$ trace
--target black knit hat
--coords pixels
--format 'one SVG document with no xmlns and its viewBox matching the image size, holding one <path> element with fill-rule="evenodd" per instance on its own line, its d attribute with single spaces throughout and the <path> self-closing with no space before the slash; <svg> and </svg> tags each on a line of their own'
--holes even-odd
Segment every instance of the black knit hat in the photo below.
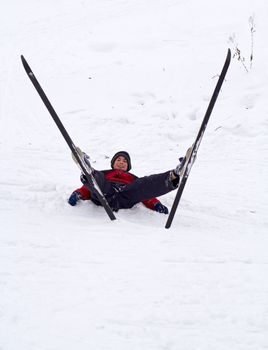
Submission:
<svg viewBox="0 0 268 350">
<path fill-rule="evenodd" d="M 112 169 L 115 161 L 118 157 L 122 156 L 127 160 L 128 166 L 127 170 L 128 172 L 131 168 L 131 159 L 129 154 L 125 151 L 121 151 L 117 152 L 112 158 L 111 161 L 111 165 Z"/>
</svg>

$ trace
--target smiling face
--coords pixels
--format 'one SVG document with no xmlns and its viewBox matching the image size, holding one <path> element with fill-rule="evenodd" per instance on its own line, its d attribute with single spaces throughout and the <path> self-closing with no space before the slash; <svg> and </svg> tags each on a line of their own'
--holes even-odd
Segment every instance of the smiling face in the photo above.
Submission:
<svg viewBox="0 0 268 350">
<path fill-rule="evenodd" d="M 118 156 L 114 162 L 113 167 L 116 170 L 120 170 L 127 171 L 128 167 L 128 163 L 125 157 L 121 156 L 119 156 L 119 158 Z"/>
</svg>

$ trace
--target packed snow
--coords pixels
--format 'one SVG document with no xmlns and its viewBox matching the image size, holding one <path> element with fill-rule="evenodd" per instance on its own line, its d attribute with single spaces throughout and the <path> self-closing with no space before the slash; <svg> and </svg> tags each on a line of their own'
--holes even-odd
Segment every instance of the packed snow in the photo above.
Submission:
<svg viewBox="0 0 268 350">
<path fill-rule="evenodd" d="M 0 350 L 89 350 L 255 350 L 268 349 L 268 236 L 267 201 L 268 156 L 268 70 L 267 23 L 268 5 L 267 0 L 217 0 L 112 0 L 12 0 L 3 2 L 0 14 L 1 63 L 0 68 L 0 157 L 1 161 L 0 184 Z M 206 130 L 171 229 L 164 228 L 168 216 L 151 211 L 140 204 L 131 209 L 118 211 L 116 221 L 111 222 L 103 209 L 87 201 L 72 207 L 66 202 L 72 191 L 80 186 L 80 172 L 72 160 L 67 145 L 24 71 L 20 58 L 21 53 L 26 58 L 74 142 L 90 155 L 93 166 L 98 169 L 108 169 L 114 152 L 125 150 L 131 154 L 134 175 L 142 176 L 173 169 L 195 139 L 225 59 L 229 46 L 232 51 L 232 62 Z M 176 192 L 172 192 L 160 198 L 163 204 L 170 208 Z"/>
</svg>

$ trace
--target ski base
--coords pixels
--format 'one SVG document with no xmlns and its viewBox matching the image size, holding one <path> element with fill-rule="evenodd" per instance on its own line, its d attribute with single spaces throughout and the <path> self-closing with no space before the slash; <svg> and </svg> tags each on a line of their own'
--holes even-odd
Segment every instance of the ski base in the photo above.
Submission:
<svg viewBox="0 0 268 350">
<path fill-rule="evenodd" d="M 231 52 L 229 48 L 228 50 L 224 65 L 215 88 L 204 117 L 200 128 L 195 141 L 191 149 L 190 154 L 188 154 L 186 158 L 186 162 L 184 166 L 184 170 L 181 176 L 180 182 L 171 210 L 166 223 L 165 228 L 170 228 L 176 212 L 178 206 L 185 186 L 199 147 L 205 131 L 208 122 L 214 106 L 223 83 L 228 69 L 230 64 L 231 58 Z"/>
<path fill-rule="evenodd" d="M 115 220 L 116 218 L 104 195 L 96 188 L 97 184 L 94 182 L 90 172 L 88 172 L 88 168 L 85 166 L 85 162 L 81 158 L 76 147 L 73 142 L 66 130 L 57 114 L 46 95 L 38 81 L 31 69 L 25 58 L 21 54 L 22 63 L 27 74 L 47 109 L 57 126 L 69 147 L 80 168 L 85 176 L 88 182 L 88 186 L 91 192 L 95 194 L 111 220 Z"/>
</svg>

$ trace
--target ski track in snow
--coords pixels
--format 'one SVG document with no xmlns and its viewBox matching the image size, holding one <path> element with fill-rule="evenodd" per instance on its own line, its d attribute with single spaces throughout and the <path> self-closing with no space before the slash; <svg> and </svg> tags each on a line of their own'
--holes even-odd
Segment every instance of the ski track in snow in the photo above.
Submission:
<svg viewBox="0 0 268 350">
<path fill-rule="evenodd" d="M 0 145 L 1 170 L 0 175 L 0 350 L 100 349 L 105 350 L 182 350 L 205 349 L 251 350 L 268 349 L 268 244 L 267 193 L 268 145 L 267 140 L 268 110 L 267 105 L 268 51 L 266 46 L 268 5 L 264 0 L 236 2 L 203 0 L 197 3 L 192 0 L 122 1 L 53 1 L 14 0 L 5 4 L 1 12 L 0 119 L 1 134 Z M 106 169 L 114 152 L 124 149 L 132 155 L 133 173 L 141 176 L 172 169 L 194 140 L 205 112 L 222 66 L 228 45 L 235 51 L 228 39 L 234 34 L 248 67 L 250 51 L 250 34 L 249 17 L 254 15 L 255 25 L 253 67 L 247 74 L 241 62 L 234 56 L 210 120 L 171 229 L 165 230 L 166 217 L 138 205 L 131 210 L 119 211 L 116 222 L 110 222 L 103 209 L 85 201 L 72 208 L 66 203 L 70 193 L 80 185 L 79 172 L 72 161 L 66 144 L 23 70 L 19 55 L 24 55 L 74 142 L 88 153 L 95 168 Z M 160 198 L 164 204 L 171 208 L 175 193 L 171 193 Z"/>
</svg>

